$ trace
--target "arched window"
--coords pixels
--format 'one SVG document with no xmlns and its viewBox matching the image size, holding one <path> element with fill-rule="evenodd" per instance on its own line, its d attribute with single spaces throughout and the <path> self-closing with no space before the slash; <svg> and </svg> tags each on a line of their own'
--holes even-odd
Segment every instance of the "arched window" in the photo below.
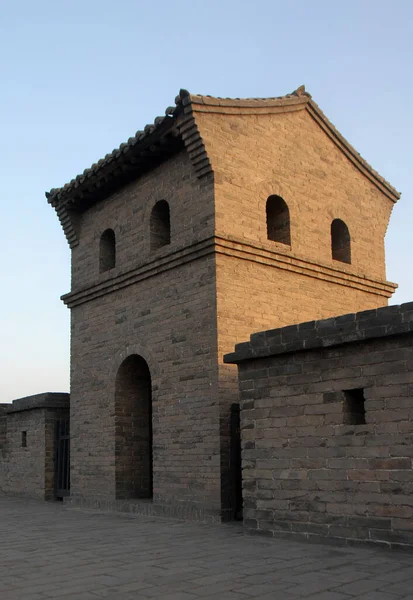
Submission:
<svg viewBox="0 0 413 600">
<path fill-rule="evenodd" d="M 100 247 L 99 266 L 100 274 L 115 267 L 116 261 L 116 243 L 115 234 L 112 229 L 108 229 L 101 235 L 100 242 Z"/>
<path fill-rule="evenodd" d="M 351 264 L 351 241 L 348 227 L 343 221 L 339 219 L 332 220 L 331 229 L 331 240 L 332 258 L 335 260 L 346 263 Z"/>
<path fill-rule="evenodd" d="M 168 202 L 164 200 L 159 200 L 153 208 L 150 219 L 150 247 L 152 251 L 160 248 L 166 245 L 170 244 L 170 211 Z"/>
<path fill-rule="evenodd" d="M 272 195 L 268 199 L 266 205 L 267 235 L 268 240 L 277 242 L 288 245 L 291 245 L 290 220 L 289 210 L 285 201 L 280 196 Z"/>
</svg>

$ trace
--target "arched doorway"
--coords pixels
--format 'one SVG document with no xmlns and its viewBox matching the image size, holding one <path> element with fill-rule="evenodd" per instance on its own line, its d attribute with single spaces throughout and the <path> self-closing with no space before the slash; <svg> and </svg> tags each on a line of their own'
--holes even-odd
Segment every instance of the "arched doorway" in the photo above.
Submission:
<svg viewBox="0 0 413 600">
<path fill-rule="evenodd" d="M 152 391 L 150 371 L 146 362 L 141 356 L 134 354 L 125 359 L 120 366 L 116 376 L 115 395 L 115 457 L 116 479 L 116 499 L 153 498 L 152 434 Z"/>
</svg>

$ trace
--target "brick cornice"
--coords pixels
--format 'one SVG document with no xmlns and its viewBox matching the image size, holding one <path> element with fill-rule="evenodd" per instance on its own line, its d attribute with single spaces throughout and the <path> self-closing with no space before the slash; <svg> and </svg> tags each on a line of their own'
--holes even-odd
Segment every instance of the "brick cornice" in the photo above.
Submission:
<svg viewBox="0 0 413 600">
<path fill-rule="evenodd" d="M 7 406 L 6 411 L 7 414 L 37 409 L 58 408 L 69 409 L 70 403 L 70 394 L 62 392 L 47 392 L 44 393 L 17 399 Z"/>
<path fill-rule="evenodd" d="M 153 258 L 129 271 L 115 274 L 111 277 L 87 287 L 70 292 L 62 297 L 63 302 L 70 308 L 93 300 L 167 271 L 207 256 L 216 254 L 261 264 L 344 286 L 387 298 L 391 296 L 397 286 L 389 282 L 381 281 L 342 271 L 332 267 L 296 257 L 290 252 L 283 251 L 282 249 L 272 250 L 260 245 L 233 238 L 218 236 L 212 236 L 188 246 L 174 250 L 161 257 Z"/>
</svg>

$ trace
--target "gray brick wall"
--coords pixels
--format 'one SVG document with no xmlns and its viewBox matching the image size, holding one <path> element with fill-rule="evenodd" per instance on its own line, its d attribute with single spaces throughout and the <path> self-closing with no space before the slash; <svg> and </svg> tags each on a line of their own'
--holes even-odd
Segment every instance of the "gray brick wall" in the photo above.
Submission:
<svg viewBox="0 0 413 600">
<path fill-rule="evenodd" d="M 10 405 L 6 405 L 3 413 L 6 435 L 4 440 L 3 451 L 0 455 L 0 492 L 11 494 L 24 495 L 49 500 L 54 499 L 54 426 L 57 419 L 68 418 L 69 410 L 69 395 L 62 393 L 46 393 L 16 400 Z"/>
<path fill-rule="evenodd" d="M 413 303 L 410 303 L 254 334 L 249 342 L 238 345 L 234 354 L 226 356 L 226 361 L 238 363 L 241 408 L 244 514 L 246 528 L 273 535 L 295 535 L 317 538 L 329 537 L 389 544 L 412 545 L 413 491 Z M 366 413 L 357 412 L 362 403 Z"/>
<path fill-rule="evenodd" d="M 123 467 L 117 463 L 115 436 L 116 421 L 127 403 L 115 405 L 116 380 L 121 363 L 132 354 L 140 355 L 148 364 L 152 386 L 153 452 L 153 502 L 157 505 L 173 505 L 178 509 L 201 509 L 219 518 L 221 512 L 219 410 L 217 398 L 218 361 L 217 355 L 215 262 L 212 248 L 202 245 L 213 233 L 213 183 L 198 179 L 186 153 L 181 153 L 150 173 L 82 213 L 79 244 L 72 252 L 72 292 L 65 300 L 71 308 L 71 500 L 75 502 L 87 501 L 112 502 L 116 500 L 116 471 Z M 170 205 L 171 243 L 155 251 L 150 249 L 150 217 L 153 206 L 163 198 Z M 100 235 L 108 227 L 116 232 L 116 268 L 99 275 L 98 258 Z"/>
<path fill-rule="evenodd" d="M 6 453 L 7 430 L 6 409 L 11 405 L 7 404 L 0 404 L 0 462 L 3 461 Z"/>
</svg>

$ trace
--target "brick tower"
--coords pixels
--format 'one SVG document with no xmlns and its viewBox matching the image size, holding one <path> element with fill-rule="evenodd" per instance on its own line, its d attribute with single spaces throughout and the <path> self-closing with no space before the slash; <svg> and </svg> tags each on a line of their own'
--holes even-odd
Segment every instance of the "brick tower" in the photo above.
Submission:
<svg viewBox="0 0 413 600">
<path fill-rule="evenodd" d="M 366 163 L 331 124 L 303 87 L 284 97 L 264 99 L 223 99 L 180 92 L 173 108 L 65 186 L 47 193 L 48 202 L 55 208 L 72 251 L 72 288 L 63 299 L 71 310 L 71 497 L 73 502 L 134 505 L 134 510 L 192 516 L 196 518 L 230 518 L 235 509 L 231 500 L 230 405 L 237 401 L 237 379 L 234 365 L 223 365 L 223 355 L 256 331 L 385 305 L 396 287 L 385 280 L 384 238 L 391 211 L 400 195 Z"/>
</svg>

